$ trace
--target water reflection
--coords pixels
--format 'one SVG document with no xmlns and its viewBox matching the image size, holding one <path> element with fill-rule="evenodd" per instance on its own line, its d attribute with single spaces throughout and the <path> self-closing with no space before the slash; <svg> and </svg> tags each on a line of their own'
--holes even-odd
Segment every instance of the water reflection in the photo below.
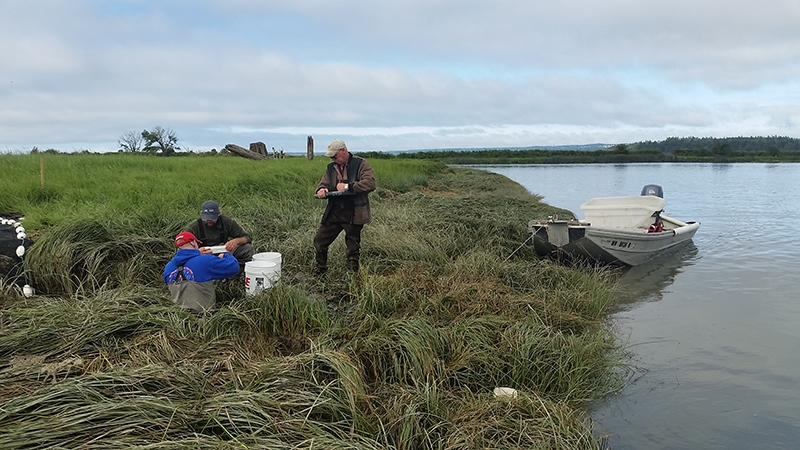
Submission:
<svg viewBox="0 0 800 450">
<path fill-rule="evenodd" d="M 733 167 L 733 163 L 712 163 L 711 168 L 712 166 L 712 170 L 717 171 L 726 171 L 732 168 Z"/>
<path fill-rule="evenodd" d="M 700 257 L 698 250 L 693 241 L 688 241 L 653 260 L 641 265 L 629 268 L 621 272 L 617 285 L 618 298 L 617 307 L 621 310 L 628 310 L 636 303 L 661 300 L 663 290 L 674 282 L 675 277 L 687 267 L 695 264 Z"/>
</svg>

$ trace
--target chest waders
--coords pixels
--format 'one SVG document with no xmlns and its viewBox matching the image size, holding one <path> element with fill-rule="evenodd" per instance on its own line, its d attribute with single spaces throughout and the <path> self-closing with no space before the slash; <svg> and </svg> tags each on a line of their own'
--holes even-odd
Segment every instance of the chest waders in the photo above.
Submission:
<svg viewBox="0 0 800 450">
<path fill-rule="evenodd" d="M 322 218 L 321 223 L 326 223 L 331 214 L 335 211 L 340 213 L 345 211 L 351 216 L 349 222 L 352 222 L 352 217 L 355 211 L 354 197 L 352 194 L 329 199 L 324 213 Z M 359 181 L 358 172 L 362 159 L 351 158 L 347 167 L 347 181 L 351 184 Z M 338 179 L 338 173 L 334 163 L 330 163 L 327 169 L 327 176 L 330 181 L 329 190 L 335 190 Z"/>
<path fill-rule="evenodd" d="M 220 245 L 224 245 L 227 241 L 227 233 L 222 222 L 221 216 L 220 216 L 214 226 L 220 230 L 219 235 Z M 205 224 L 202 219 L 198 218 L 197 220 L 198 224 L 199 236 L 197 236 L 200 241 L 206 245 L 205 240 L 206 239 Z"/>
</svg>

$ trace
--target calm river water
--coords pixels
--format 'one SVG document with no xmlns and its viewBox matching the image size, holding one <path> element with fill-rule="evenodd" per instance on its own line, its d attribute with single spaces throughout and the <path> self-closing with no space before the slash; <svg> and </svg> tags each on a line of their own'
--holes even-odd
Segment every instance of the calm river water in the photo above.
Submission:
<svg viewBox="0 0 800 450">
<path fill-rule="evenodd" d="M 594 406 L 592 413 L 597 433 L 609 436 L 608 444 L 614 449 L 800 449 L 800 242 L 800 164 L 660 164 L 484 166 L 478 167 L 510 177 L 550 204 L 570 210 L 583 219 L 579 204 L 594 196 L 639 195 L 644 184 L 662 185 L 667 203 L 664 214 L 686 221 L 702 222 L 692 243 L 665 257 L 627 272 L 620 284 L 619 303 L 610 321 L 621 343 L 631 351 L 634 370 L 625 388 L 616 396 Z"/>
</svg>

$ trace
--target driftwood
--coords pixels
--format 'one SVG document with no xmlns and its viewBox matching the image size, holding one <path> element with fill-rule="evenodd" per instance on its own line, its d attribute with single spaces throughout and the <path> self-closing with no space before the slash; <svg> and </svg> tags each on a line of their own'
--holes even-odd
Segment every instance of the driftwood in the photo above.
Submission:
<svg viewBox="0 0 800 450">
<path fill-rule="evenodd" d="M 268 156 L 257 153 L 244 148 L 234 144 L 226 144 L 225 149 L 239 156 L 250 159 L 259 160 L 267 159 Z"/>
<path fill-rule="evenodd" d="M 307 139 L 307 155 L 306 155 L 308 160 L 313 160 L 314 156 L 314 144 L 313 137 L 309 135 Z"/>
</svg>

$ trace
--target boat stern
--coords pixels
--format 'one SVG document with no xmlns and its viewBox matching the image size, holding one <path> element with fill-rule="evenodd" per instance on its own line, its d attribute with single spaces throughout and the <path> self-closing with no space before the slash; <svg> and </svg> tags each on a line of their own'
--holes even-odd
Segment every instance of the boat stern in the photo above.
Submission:
<svg viewBox="0 0 800 450">
<path fill-rule="evenodd" d="M 574 220 L 560 220 L 556 218 L 550 218 L 546 220 L 534 220 L 529 222 L 528 229 L 532 236 L 534 249 L 538 255 L 543 256 L 552 255 L 575 240 L 580 239 L 585 233 L 584 223 Z"/>
</svg>

